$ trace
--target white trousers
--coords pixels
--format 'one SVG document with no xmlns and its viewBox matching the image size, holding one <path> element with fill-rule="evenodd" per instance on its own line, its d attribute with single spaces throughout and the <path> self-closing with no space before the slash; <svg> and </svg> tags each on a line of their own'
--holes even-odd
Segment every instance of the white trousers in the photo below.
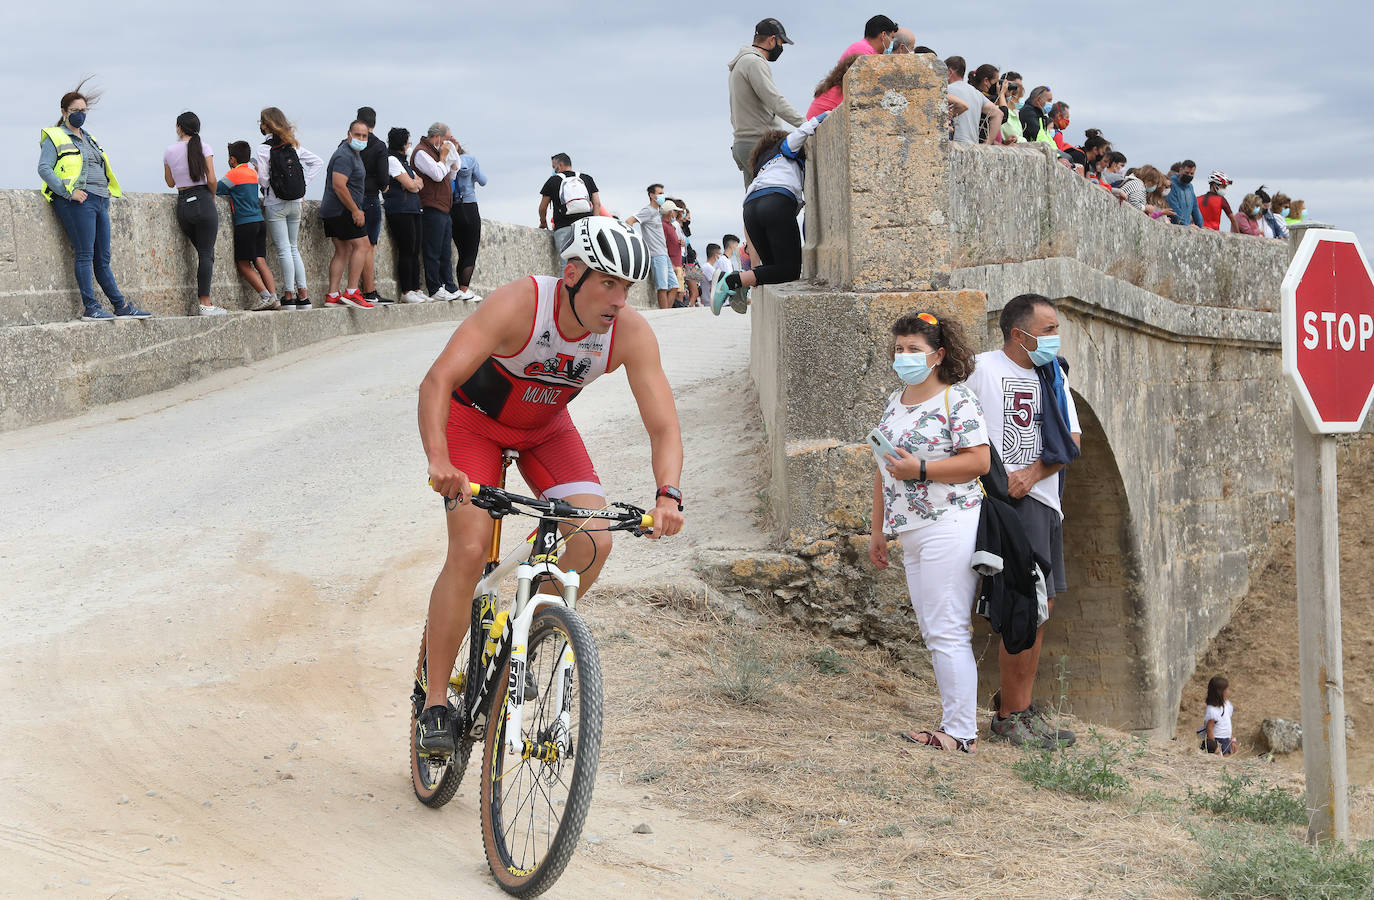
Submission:
<svg viewBox="0 0 1374 900">
<path fill-rule="evenodd" d="M 933 523 L 899 534 L 909 590 L 923 639 L 932 656 L 933 667 L 942 704 L 943 720 L 940 730 L 959 740 L 970 740 L 977 737 L 976 715 L 977 671 L 972 646 L 971 610 L 978 577 L 971 567 L 980 513 L 978 508 L 970 510 L 952 510 Z"/>
</svg>

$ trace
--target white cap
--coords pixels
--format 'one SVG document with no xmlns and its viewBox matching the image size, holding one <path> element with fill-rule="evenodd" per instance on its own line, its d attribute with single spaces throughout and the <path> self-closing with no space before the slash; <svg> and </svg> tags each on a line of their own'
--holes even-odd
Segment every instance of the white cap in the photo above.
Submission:
<svg viewBox="0 0 1374 900">
<path fill-rule="evenodd" d="M 660 212 L 669 212 L 678 211 L 680 208 L 673 203 L 672 200 L 665 199 L 660 205 Z"/>
</svg>

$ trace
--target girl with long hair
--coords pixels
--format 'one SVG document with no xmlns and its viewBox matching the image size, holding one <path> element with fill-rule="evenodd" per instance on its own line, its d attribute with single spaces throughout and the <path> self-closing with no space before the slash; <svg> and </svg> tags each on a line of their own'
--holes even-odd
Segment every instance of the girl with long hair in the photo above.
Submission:
<svg viewBox="0 0 1374 900">
<path fill-rule="evenodd" d="M 304 263 L 299 250 L 299 233 L 306 187 L 325 166 L 320 157 L 300 145 L 292 124 L 281 109 L 268 106 L 260 111 L 260 131 L 265 138 L 255 154 L 263 198 L 263 215 L 280 263 L 283 293 L 281 300 L 283 309 L 297 311 L 311 308 Z M 288 196 L 278 196 L 278 188 Z"/>
<path fill-rule="evenodd" d="M 216 180 L 213 163 L 213 152 L 201 139 L 201 122 L 196 114 L 187 110 L 176 118 L 177 141 L 166 149 L 163 157 L 165 183 L 178 191 L 176 214 L 178 225 L 198 253 L 197 288 L 200 315 L 225 315 L 228 311 L 211 303 L 210 290 L 213 275 L 214 253 L 219 221 L 215 200 Z"/>
</svg>

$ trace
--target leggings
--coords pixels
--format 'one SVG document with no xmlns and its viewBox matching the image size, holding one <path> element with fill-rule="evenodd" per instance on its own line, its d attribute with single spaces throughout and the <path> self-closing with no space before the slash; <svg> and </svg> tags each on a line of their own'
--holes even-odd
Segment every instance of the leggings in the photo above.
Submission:
<svg viewBox="0 0 1374 900">
<path fill-rule="evenodd" d="M 179 193 L 176 208 L 177 221 L 181 230 L 198 252 L 197 285 L 198 297 L 209 297 L 213 274 L 214 256 L 219 220 L 214 197 L 205 185 L 182 189 Z"/>
<path fill-rule="evenodd" d="M 779 284 L 794 281 L 800 277 L 802 268 L 802 240 L 796 217 L 800 206 L 790 194 L 768 193 L 746 200 L 743 209 L 743 219 L 750 246 L 750 256 L 754 263 L 752 269 L 759 284 Z"/>
<path fill-rule="evenodd" d="M 421 215 L 417 213 L 386 213 L 386 221 L 389 235 L 396 248 L 395 274 L 399 291 L 403 293 L 420 290 L 420 265 Z"/>
<path fill-rule="evenodd" d="M 451 210 L 453 241 L 458 252 L 457 271 L 457 284 L 462 287 L 470 286 L 480 243 L 481 229 L 481 221 L 477 202 L 455 203 Z"/>
</svg>

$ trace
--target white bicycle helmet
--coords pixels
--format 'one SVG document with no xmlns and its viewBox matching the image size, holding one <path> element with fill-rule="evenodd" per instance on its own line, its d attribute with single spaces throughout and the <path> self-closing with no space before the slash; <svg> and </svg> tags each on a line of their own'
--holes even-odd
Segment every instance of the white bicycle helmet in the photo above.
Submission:
<svg viewBox="0 0 1374 900">
<path fill-rule="evenodd" d="M 1212 172 L 1209 179 L 1209 184 L 1217 184 L 1226 187 L 1230 186 L 1233 182 L 1229 179 L 1224 171 L 1217 170 Z"/>
<path fill-rule="evenodd" d="M 633 282 L 643 281 L 650 272 L 650 258 L 643 240 L 631 229 L 616 219 L 608 216 L 588 216 L 574 222 L 571 242 L 561 255 L 562 259 L 579 259 L 594 270 Z"/>
</svg>

